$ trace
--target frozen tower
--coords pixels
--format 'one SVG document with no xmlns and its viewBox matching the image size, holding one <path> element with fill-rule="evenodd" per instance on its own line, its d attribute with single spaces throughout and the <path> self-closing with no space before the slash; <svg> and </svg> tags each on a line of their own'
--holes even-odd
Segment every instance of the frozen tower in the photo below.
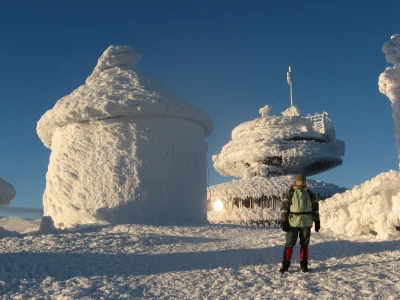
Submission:
<svg viewBox="0 0 400 300">
<path fill-rule="evenodd" d="M 70 94 L 60 99 L 53 108 L 45 113 L 37 124 L 37 132 L 44 145 L 52 150 L 46 180 L 46 187 L 43 198 L 45 216 L 51 216 L 57 226 L 71 227 L 77 224 L 102 223 L 138 223 L 157 224 L 206 221 L 206 156 L 205 137 L 211 133 L 213 128 L 212 122 L 206 113 L 184 101 L 148 76 L 143 74 L 133 67 L 142 57 L 129 46 L 111 46 L 101 56 L 92 74 L 85 83 Z"/>
<path fill-rule="evenodd" d="M 384 44 L 382 49 L 385 54 L 386 59 L 389 63 L 393 64 L 393 67 L 387 67 L 385 71 L 380 75 L 379 80 L 379 88 L 380 92 L 386 95 L 392 103 L 393 117 L 396 129 L 395 135 L 396 139 L 397 149 L 399 157 L 399 164 L 400 162 L 400 35 L 396 34 L 391 37 L 390 40 L 385 43 Z"/>
</svg>

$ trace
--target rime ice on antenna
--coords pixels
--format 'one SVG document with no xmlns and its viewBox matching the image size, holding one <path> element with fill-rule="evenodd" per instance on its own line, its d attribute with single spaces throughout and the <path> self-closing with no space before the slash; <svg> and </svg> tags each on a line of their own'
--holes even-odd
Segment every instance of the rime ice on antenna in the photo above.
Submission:
<svg viewBox="0 0 400 300">
<path fill-rule="evenodd" d="M 290 95 L 291 107 L 293 106 L 293 102 L 292 89 L 291 71 L 291 68 L 290 65 L 287 73 L 287 83 L 289 84 L 290 88 Z"/>
</svg>

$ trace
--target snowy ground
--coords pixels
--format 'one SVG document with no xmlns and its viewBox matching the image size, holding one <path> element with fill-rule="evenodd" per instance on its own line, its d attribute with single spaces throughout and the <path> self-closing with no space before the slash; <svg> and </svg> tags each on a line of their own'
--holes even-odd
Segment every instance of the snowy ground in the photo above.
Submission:
<svg viewBox="0 0 400 300">
<path fill-rule="evenodd" d="M 193 299 L 304 299 L 308 298 L 363 299 L 398 299 L 400 292 L 400 239 L 387 241 L 360 241 L 338 240 L 316 233 L 312 234 L 311 265 L 315 272 L 304 274 L 298 271 L 298 246 L 295 250 L 293 265 L 289 273 L 282 275 L 277 271 L 281 257 L 284 234 L 280 229 L 218 225 L 198 227 L 164 227 L 129 225 L 112 227 L 98 227 L 77 232 L 43 236 L 29 235 L 19 238 L 0 238 L 0 299 Z"/>
</svg>

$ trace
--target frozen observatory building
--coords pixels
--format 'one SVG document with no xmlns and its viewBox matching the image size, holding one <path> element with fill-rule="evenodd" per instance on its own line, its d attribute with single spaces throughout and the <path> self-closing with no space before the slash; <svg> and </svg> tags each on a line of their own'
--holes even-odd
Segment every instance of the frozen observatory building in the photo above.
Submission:
<svg viewBox="0 0 400 300">
<path fill-rule="evenodd" d="M 8 205 L 14 199 L 16 195 L 16 191 L 14 187 L 10 184 L 4 180 L 0 178 L 0 205 Z"/>
<path fill-rule="evenodd" d="M 215 169 L 223 176 L 246 177 L 260 176 L 265 177 L 303 173 L 308 176 L 320 173 L 341 165 L 345 147 L 344 142 L 336 139 L 333 125 L 327 113 L 318 114 L 301 117 L 300 111 L 296 106 L 292 106 L 282 113 L 282 116 L 268 116 L 271 107 L 267 106 L 260 109 L 261 117 L 239 125 L 232 132 L 232 140 L 222 148 L 221 153 L 212 157 Z"/>
<path fill-rule="evenodd" d="M 60 99 L 53 108 L 42 116 L 37 125 L 37 133 L 44 145 L 52 150 L 46 180 L 46 187 L 43 198 L 44 216 L 51 216 L 57 227 L 71 227 L 78 224 L 103 223 L 130 223 L 157 224 L 206 221 L 206 151 L 205 138 L 213 131 L 213 123 L 206 113 L 181 99 L 150 77 L 143 74 L 133 66 L 142 58 L 129 46 L 110 46 L 99 59 L 96 67 L 85 83 L 70 94 Z"/>
</svg>

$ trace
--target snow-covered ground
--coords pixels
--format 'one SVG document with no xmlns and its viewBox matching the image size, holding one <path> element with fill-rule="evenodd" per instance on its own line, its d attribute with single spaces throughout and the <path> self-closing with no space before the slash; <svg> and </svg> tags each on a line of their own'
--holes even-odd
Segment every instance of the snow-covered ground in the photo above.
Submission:
<svg viewBox="0 0 400 300">
<path fill-rule="evenodd" d="M 18 238 L 0 238 L 0 299 L 194 299 L 303 299 L 307 298 L 362 299 L 398 299 L 400 292 L 400 278 L 397 273 L 400 268 L 400 239 L 382 241 L 376 240 L 340 240 L 318 233 L 312 234 L 310 267 L 315 271 L 307 274 L 299 272 L 298 245 L 295 250 L 294 258 L 290 272 L 282 275 L 277 271 L 281 259 L 284 234 L 280 229 L 218 225 L 167 227 L 127 225 L 87 228 L 80 231 L 53 235 L 28 235 Z"/>
</svg>

